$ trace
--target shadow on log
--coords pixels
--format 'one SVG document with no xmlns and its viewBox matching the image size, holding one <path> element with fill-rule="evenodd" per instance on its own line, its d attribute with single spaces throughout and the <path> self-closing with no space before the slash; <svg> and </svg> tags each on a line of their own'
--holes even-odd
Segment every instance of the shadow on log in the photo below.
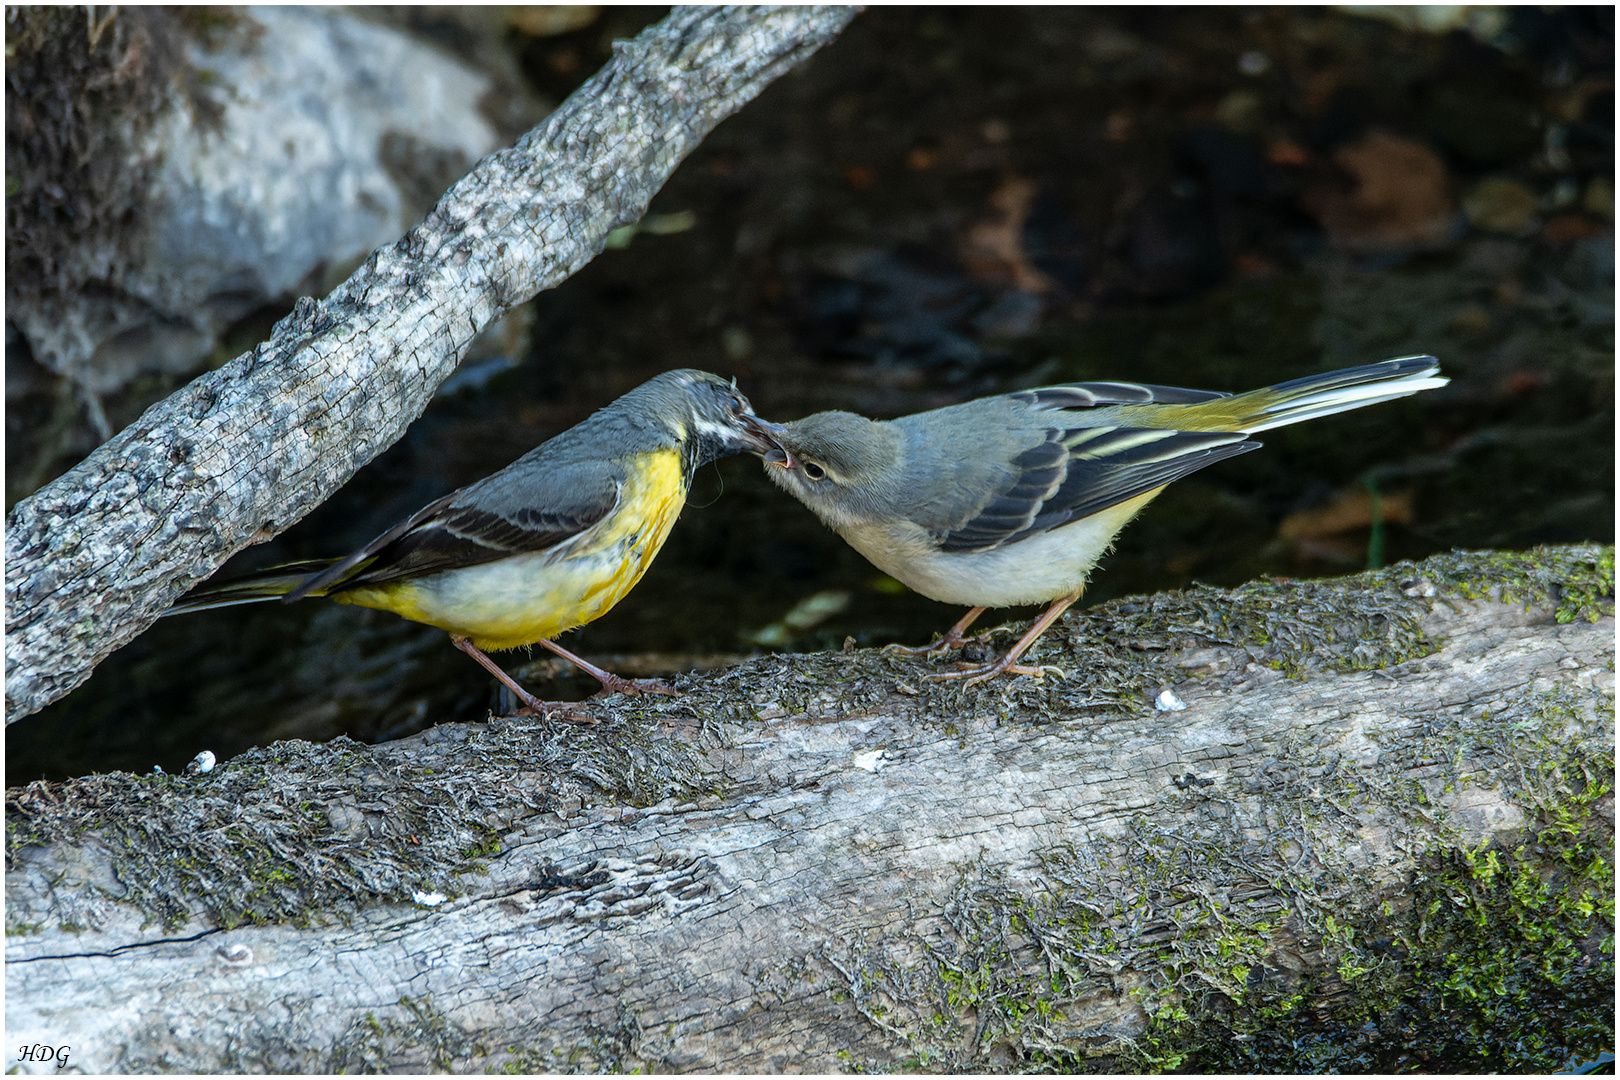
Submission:
<svg viewBox="0 0 1620 1080">
<path fill-rule="evenodd" d="M 595 728 L 514 719 L 444 726 L 390 745 L 275 743 L 193 776 L 106 774 L 8 792 L 7 1069 L 55 1068 L 17 1058 L 14 1044 L 66 1045 L 85 1071 L 584 1070 L 729 1071 L 1199 1069 L 1553 1068 L 1612 1039 L 1613 548 L 1575 547 L 1516 554 L 1456 553 L 1336 581 L 1270 582 L 1117 601 L 1064 617 L 1034 658 L 1065 673 L 963 689 L 924 681 L 930 664 L 867 651 L 775 656 L 683 681 L 680 698 L 602 701 Z"/>
</svg>

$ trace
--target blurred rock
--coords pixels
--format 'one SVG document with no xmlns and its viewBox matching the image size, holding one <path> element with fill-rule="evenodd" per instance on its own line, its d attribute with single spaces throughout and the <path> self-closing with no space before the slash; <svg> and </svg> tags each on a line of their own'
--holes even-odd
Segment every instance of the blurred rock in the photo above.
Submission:
<svg viewBox="0 0 1620 1080">
<path fill-rule="evenodd" d="M 79 244 L 62 252 L 52 280 L 8 284 L 8 312 L 42 364 L 94 394 L 112 393 L 145 372 L 186 374 L 207 362 L 223 329 L 257 309 L 305 293 L 321 293 L 372 251 L 412 226 L 445 188 L 503 140 L 481 110 L 492 83 L 485 75 L 398 30 L 343 10 L 296 7 L 253 8 L 211 31 L 168 43 L 198 77 L 192 98 L 168 93 L 140 137 L 122 149 L 129 163 L 153 162 L 144 190 L 123 192 L 130 209 L 100 245 Z"/>
<path fill-rule="evenodd" d="M 1604 231 L 1603 226 L 1591 218 L 1576 214 L 1566 214 L 1552 217 L 1542 229 L 1542 235 L 1549 243 L 1561 245 L 1595 236 Z"/>
<path fill-rule="evenodd" d="M 1450 321 L 1450 329 L 1463 334 L 1482 334 L 1489 330 L 1493 325 L 1490 311 L 1480 304 L 1468 304 L 1458 309 Z"/>
<path fill-rule="evenodd" d="M 1514 180 L 1502 178 L 1491 178 L 1477 184 L 1465 194 L 1462 200 L 1462 209 L 1470 224 L 1478 229 L 1514 235 L 1529 235 L 1537 229 L 1538 198 L 1526 185 Z"/>
<path fill-rule="evenodd" d="M 1092 273 L 1092 244 L 1069 202 L 1042 195 L 1035 200 L 1022 233 L 1021 243 L 1028 260 L 1053 288 L 1058 296 L 1077 296 L 1083 292 Z"/>
<path fill-rule="evenodd" d="M 1311 158 L 1308 151 L 1291 140 L 1278 138 L 1267 147 L 1265 156 L 1267 161 L 1276 166 L 1295 167 L 1307 164 Z"/>
<path fill-rule="evenodd" d="M 1469 31 L 1479 41 L 1494 42 L 1507 27 L 1511 16 L 1510 9 L 1504 6 L 1484 5 L 1415 5 L 1335 5 L 1336 10 L 1359 17 L 1380 20 L 1405 30 L 1440 35 L 1457 30 Z"/>
<path fill-rule="evenodd" d="M 1371 526 L 1376 521 L 1371 494 L 1365 487 L 1357 486 L 1342 491 L 1327 505 L 1299 511 L 1289 515 L 1280 523 L 1277 534 L 1280 539 L 1291 541 L 1323 538 Z M 1383 494 L 1379 499 L 1377 520 L 1405 524 L 1413 520 L 1412 492 Z"/>
<path fill-rule="evenodd" d="M 1250 50 L 1241 54 L 1238 60 L 1238 70 L 1243 74 L 1256 77 L 1264 74 L 1271 66 L 1271 60 L 1265 53 L 1257 50 Z"/>
<path fill-rule="evenodd" d="M 1320 183 L 1301 196 L 1304 207 L 1316 216 L 1335 242 L 1349 250 L 1360 252 L 1392 252 L 1438 248 L 1452 239 L 1455 227 L 1446 166 L 1435 152 L 1423 144 L 1376 130 L 1356 143 L 1336 150 L 1332 159 L 1354 179 L 1354 188 L 1348 192 Z"/>
<path fill-rule="evenodd" d="M 600 16 L 601 5 L 515 5 L 509 8 L 508 20 L 513 27 L 522 33 L 534 37 L 549 37 L 571 32 L 589 26 Z"/>
<path fill-rule="evenodd" d="M 758 631 L 742 632 L 739 636 L 748 643 L 771 648 L 784 648 L 799 634 L 812 629 L 849 608 L 852 594 L 844 590 L 824 590 L 798 601 L 781 619 Z"/>
<path fill-rule="evenodd" d="M 1294 563 L 1301 565 L 1316 563 L 1349 566 L 1369 560 L 1371 541 L 1362 532 L 1387 523 L 1409 524 L 1413 519 L 1413 497 L 1410 491 L 1380 495 L 1376 505 L 1366 487 L 1357 486 L 1340 491 L 1329 504 L 1292 513 L 1279 524 L 1277 537 L 1286 544 Z"/>
<path fill-rule="evenodd" d="M 1593 179 L 1588 185 L 1581 204 L 1585 210 L 1610 222 L 1614 220 L 1614 194 L 1612 181 L 1603 177 Z"/>
<path fill-rule="evenodd" d="M 1556 89 L 1546 97 L 1543 107 L 1552 119 L 1566 124 L 1580 121 L 1587 110 L 1588 104 L 1594 98 L 1612 97 L 1613 85 L 1612 78 L 1588 77 L 1568 86 Z"/>
<path fill-rule="evenodd" d="M 1023 245 L 1023 234 L 1037 190 L 1037 185 L 1029 179 L 1014 175 L 1006 178 L 990 195 L 988 208 L 963 234 L 960 253 L 963 264 L 970 274 L 985 284 L 998 289 L 1011 288 L 1033 295 L 1040 295 L 1050 291 L 1051 285 L 1043 274 L 1030 263 Z"/>
<path fill-rule="evenodd" d="M 1039 329 L 1044 302 L 1038 295 L 1020 290 L 1010 290 L 972 320 L 972 325 L 986 337 L 1015 339 L 1029 336 Z"/>
<path fill-rule="evenodd" d="M 1235 131 L 1247 134 L 1257 133 L 1264 123 L 1264 105 L 1260 95 L 1253 90 L 1244 88 L 1231 91 L 1216 104 L 1214 117 L 1218 122 Z"/>
</svg>

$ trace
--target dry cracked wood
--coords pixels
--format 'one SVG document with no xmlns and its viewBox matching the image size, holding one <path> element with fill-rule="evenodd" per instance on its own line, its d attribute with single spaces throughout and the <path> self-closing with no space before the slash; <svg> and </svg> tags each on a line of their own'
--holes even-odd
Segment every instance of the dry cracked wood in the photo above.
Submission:
<svg viewBox="0 0 1620 1080">
<path fill-rule="evenodd" d="M 451 372 L 476 334 L 514 306 L 571 275 L 598 253 L 612 228 L 637 221 L 671 172 L 717 124 L 838 33 L 857 9 L 824 7 L 680 8 L 631 42 L 619 44 L 615 59 L 514 147 L 492 154 L 452 188 L 422 224 L 373 258 L 321 303 L 304 299 L 268 341 L 161 402 L 68 473 L 14 507 L 6 530 L 6 717 L 10 724 L 82 683 L 100 660 L 146 628 L 171 602 L 241 549 L 285 530 L 400 436 Z"/>
<path fill-rule="evenodd" d="M 229 798 L 221 829 L 265 811 L 311 814 L 302 844 L 339 866 L 345 842 L 433 841 L 432 791 L 500 836 L 468 871 L 377 887 L 451 894 L 441 903 L 358 904 L 341 924 L 222 927 L 191 897 L 189 919 L 166 931 L 129 906 L 139 874 L 110 870 L 105 827 L 20 851 L 8 871 L 7 1030 L 13 1044 L 71 1044 L 74 1063 L 89 1071 L 616 1069 L 839 1072 L 852 1067 L 1015 1068 L 1036 1050 L 1116 1049 L 1145 1029 L 1144 1005 L 1173 999 L 1217 968 L 1199 966 L 1214 930 L 1265 915 L 1268 935 L 1255 967 L 1282 981 L 1333 968 L 1346 954 L 1323 927 L 1385 909 L 1408 916 L 1407 889 L 1424 854 L 1519 838 L 1537 797 L 1532 777 L 1553 748 L 1595 761 L 1612 745 L 1614 621 L 1556 623 L 1549 608 L 1439 597 L 1421 626 L 1440 651 L 1382 670 L 1279 675 L 1239 644 L 1125 641 L 1178 675 L 1185 712 L 1155 710 L 1152 689 L 1100 709 L 1109 687 L 1023 678 L 949 697 L 917 691 L 924 663 L 863 652 L 769 659 L 688 681 L 682 699 L 610 707 L 603 729 L 450 725 L 392 746 L 256 750 L 203 777 L 165 782 L 173 799 Z M 606 744 L 627 750 L 622 769 L 688 768 L 676 794 L 636 807 L 579 781 Z M 1129 633 L 1119 604 L 1060 622 L 1041 661 L 1061 666 L 1084 658 L 1085 640 Z M 127 776 L 31 790 L 34 809 L 117 788 L 127 799 L 160 789 Z M 1022 992 L 1057 1005 L 1012 1027 L 1004 998 Z M 1002 998 L 964 997 L 974 972 L 992 972 Z M 333 788 L 313 762 L 336 758 L 352 788 Z M 1059 913 L 1091 913 L 1096 925 L 1080 934 Z"/>
</svg>

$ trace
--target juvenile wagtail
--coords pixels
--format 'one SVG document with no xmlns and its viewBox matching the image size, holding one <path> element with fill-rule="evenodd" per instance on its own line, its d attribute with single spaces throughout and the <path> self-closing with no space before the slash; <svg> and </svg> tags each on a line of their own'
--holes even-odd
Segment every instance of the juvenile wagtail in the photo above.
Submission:
<svg viewBox="0 0 1620 1080">
<path fill-rule="evenodd" d="M 1414 356 L 1316 375 L 1237 395 L 1121 382 L 1074 383 L 999 395 L 883 422 L 840 411 L 822 412 L 788 424 L 780 442 L 788 458 L 767 459 L 766 472 L 879 568 L 926 597 L 971 608 L 936 645 L 907 652 L 934 652 L 963 645 L 963 633 L 986 608 L 1043 603 L 1049 607 L 1003 658 L 985 667 L 932 676 L 979 682 L 1004 672 L 1038 674 L 1016 662 L 1054 620 L 1079 598 L 1090 572 L 1124 525 L 1171 482 L 1221 460 L 1259 448 L 1249 435 L 1443 386 L 1434 357 Z"/>
<path fill-rule="evenodd" d="M 285 564 L 241 580 L 200 587 L 172 608 L 170 614 L 272 599 L 294 601 L 311 595 L 382 610 L 447 630 L 452 641 L 539 713 L 547 704 L 529 694 L 481 651 L 540 644 L 602 682 L 604 692 L 674 692 L 655 680 L 626 680 L 594 666 L 555 643 L 555 636 L 603 616 L 640 580 L 680 515 L 695 471 L 716 458 L 743 451 L 785 461 L 777 426 L 755 417 L 748 401 L 730 384 L 705 372 L 678 369 L 654 378 L 485 479 L 451 493 L 415 512 L 346 558 Z"/>
</svg>

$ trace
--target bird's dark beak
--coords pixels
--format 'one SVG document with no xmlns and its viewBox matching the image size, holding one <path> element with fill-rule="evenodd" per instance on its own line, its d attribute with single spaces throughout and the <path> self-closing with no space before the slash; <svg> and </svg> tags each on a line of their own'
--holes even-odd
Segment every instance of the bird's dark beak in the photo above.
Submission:
<svg viewBox="0 0 1620 1080">
<path fill-rule="evenodd" d="M 785 428 L 748 413 L 737 417 L 739 432 L 746 450 L 758 455 L 765 461 L 785 468 L 791 466 L 791 458 L 782 441 L 788 433 Z"/>
</svg>

